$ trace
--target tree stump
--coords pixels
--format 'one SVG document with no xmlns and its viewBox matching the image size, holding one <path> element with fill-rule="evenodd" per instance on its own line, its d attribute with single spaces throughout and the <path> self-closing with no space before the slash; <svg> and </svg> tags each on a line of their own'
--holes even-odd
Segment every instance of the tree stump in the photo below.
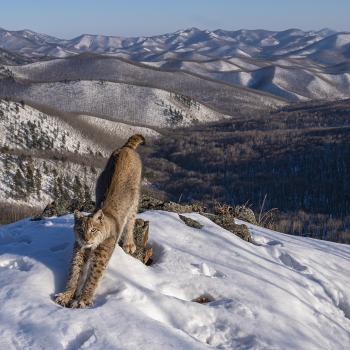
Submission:
<svg viewBox="0 0 350 350">
<path fill-rule="evenodd" d="M 149 221 L 145 221 L 141 219 L 136 219 L 135 223 L 134 232 L 134 241 L 136 245 L 136 251 L 130 255 L 139 260 L 146 265 L 150 265 L 151 261 L 151 257 L 153 253 L 152 247 L 148 244 L 149 234 Z M 122 242 L 120 245 L 122 246 Z"/>
</svg>

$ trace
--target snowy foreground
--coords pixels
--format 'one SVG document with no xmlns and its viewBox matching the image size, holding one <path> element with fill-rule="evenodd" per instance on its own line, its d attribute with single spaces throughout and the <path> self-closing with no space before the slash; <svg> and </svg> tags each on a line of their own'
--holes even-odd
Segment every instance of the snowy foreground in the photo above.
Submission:
<svg viewBox="0 0 350 350">
<path fill-rule="evenodd" d="M 147 267 L 117 248 L 98 291 L 94 306 L 90 309 L 65 309 L 52 302 L 53 295 L 64 288 L 73 241 L 73 219 L 72 215 L 35 222 L 24 220 L 0 228 L 0 349 L 133 349 L 207 349 L 212 347 L 222 349 L 347 349 L 350 343 L 350 246 L 290 236 L 249 225 L 255 244 L 246 243 L 198 214 L 186 214 L 202 223 L 204 227 L 200 230 L 186 226 L 175 213 L 155 211 L 143 213 L 139 217 L 150 221 L 150 241 L 154 248 L 154 264 Z M 205 305 L 190 301 L 204 294 L 213 300 Z"/>
</svg>

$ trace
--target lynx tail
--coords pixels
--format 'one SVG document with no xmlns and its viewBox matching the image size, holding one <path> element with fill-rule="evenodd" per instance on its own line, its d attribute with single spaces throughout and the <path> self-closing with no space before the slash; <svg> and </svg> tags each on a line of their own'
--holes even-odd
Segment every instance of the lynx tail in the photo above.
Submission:
<svg viewBox="0 0 350 350">
<path fill-rule="evenodd" d="M 128 147 L 134 150 L 138 147 L 139 144 L 145 144 L 145 138 L 140 134 L 136 134 L 132 136 L 131 136 L 123 147 Z"/>
</svg>

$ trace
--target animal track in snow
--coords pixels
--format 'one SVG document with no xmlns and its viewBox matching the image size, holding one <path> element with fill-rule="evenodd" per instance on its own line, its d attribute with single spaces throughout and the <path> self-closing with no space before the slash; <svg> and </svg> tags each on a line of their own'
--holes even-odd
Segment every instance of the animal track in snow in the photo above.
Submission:
<svg viewBox="0 0 350 350">
<path fill-rule="evenodd" d="M 33 349 L 33 344 L 34 342 L 30 335 L 28 335 L 25 331 L 21 330 L 17 332 L 13 340 L 12 341 L 16 348 L 17 349 Z"/>
<path fill-rule="evenodd" d="M 253 312 L 249 306 L 233 299 L 228 298 L 226 299 L 217 300 L 207 303 L 206 305 L 210 311 L 208 315 L 211 315 L 205 321 L 194 318 L 187 326 L 186 332 L 203 344 L 208 344 L 213 347 L 221 349 L 235 349 L 266 348 L 259 343 L 257 339 L 253 336 L 244 332 L 239 326 L 225 322 L 225 314 L 232 314 L 235 318 L 247 321 L 256 319 L 257 315 Z"/>
<path fill-rule="evenodd" d="M 225 309 L 236 314 L 246 318 L 255 318 L 255 315 L 249 306 L 237 300 L 236 300 L 228 298 L 226 299 L 221 299 L 213 301 L 208 303 L 208 307 L 209 306 L 216 309 Z"/>
<path fill-rule="evenodd" d="M 149 242 L 152 247 L 153 251 L 153 254 L 151 258 L 152 260 L 152 264 L 149 266 L 153 267 L 154 265 L 162 263 L 162 261 L 166 253 L 166 252 L 170 250 L 168 247 L 164 247 L 164 246 L 156 242 L 157 241 L 150 240 Z"/>
<path fill-rule="evenodd" d="M 350 320 L 350 305 L 346 298 L 345 298 L 343 293 L 336 287 L 329 282 L 325 280 L 323 280 L 310 273 L 306 273 L 305 276 L 311 281 L 316 283 L 321 287 L 324 292 L 336 307 L 343 313 L 344 317 Z"/>
<path fill-rule="evenodd" d="M 54 246 L 53 246 L 49 249 L 53 252 L 62 251 L 60 250 L 64 250 L 71 244 L 68 242 L 63 242 L 65 243 L 58 244 Z"/>
<path fill-rule="evenodd" d="M 67 349 L 69 350 L 73 350 L 86 349 L 93 345 L 97 340 L 97 338 L 93 329 L 89 329 L 89 330 L 84 331 L 77 335 L 75 339 L 74 339 L 68 344 Z"/>
<path fill-rule="evenodd" d="M 344 317 L 350 320 L 350 305 L 347 300 L 346 301 L 343 295 L 340 296 L 337 306 L 344 314 Z"/>
<path fill-rule="evenodd" d="M 281 253 L 279 257 L 279 260 L 286 266 L 300 272 L 307 270 L 307 267 L 299 263 L 297 260 L 287 253 Z"/>
<path fill-rule="evenodd" d="M 268 246 L 278 246 L 282 247 L 284 246 L 283 243 L 277 240 L 272 240 L 266 243 Z"/>
<path fill-rule="evenodd" d="M 122 292 L 126 290 L 127 289 L 127 285 L 126 287 L 125 283 L 121 282 L 120 285 L 106 291 L 97 295 L 94 303 L 91 307 L 95 308 L 99 307 L 103 305 L 111 298 L 122 298 Z"/>
<path fill-rule="evenodd" d="M 31 269 L 33 265 L 24 258 L 17 258 L 19 259 L 5 260 L 0 262 L 0 268 L 8 269 L 12 269 L 22 271 L 28 271 Z"/>
<path fill-rule="evenodd" d="M 26 307 L 19 312 L 19 316 L 20 314 L 21 318 L 25 318 L 31 315 L 32 313 L 33 315 L 33 310 L 36 308 L 32 306 L 27 306 L 29 307 Z"/>
<path fill-rule="evenodd" d="M 282 247 L 284 246 L 283 243 L 277 240 L 270 240 L 264 237 L 260 236 L 256 236 L 254 237 L 253 238 L 253 244 L 258 246 L 271 247 L 278 246 Z"/>
<path fill-rule="evenodd" d="M 20 243 L 31 244 L 32 242 L 32 240 L 29 236 L 25 235 L 19 235 L 18 233 L 14 232 L 10 235 L 8 234 L 1 237 L 0 238 L 0 244 L 4 245 L 11 244 L 22 244 Z"/>
<path fill-rule="evenodd" d="M 205 263 L 201 263 L 199 264 L 191 264 L 193 268 L 192 269 L 192 273 L 195 274 L 203 275 L 208 277 L 219 278 L 224 278 L 227 276 L 221 272 L 216 270 Z"/>
</svg>

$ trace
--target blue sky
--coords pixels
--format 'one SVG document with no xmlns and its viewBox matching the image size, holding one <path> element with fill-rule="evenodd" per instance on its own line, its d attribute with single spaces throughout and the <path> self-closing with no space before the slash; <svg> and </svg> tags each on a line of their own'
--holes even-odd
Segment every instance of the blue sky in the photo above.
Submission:
<svg viewBox="0 0 350 350">
<path fill-rule="evenodd" d="M 114 0 L 59 0 L 1 0 L 0 27 L 12 30 L 27 29 L 45 33 L 63 38 L 70 38 L 85 33 L 127 36 L 146 35 L 154 35 L 190 27 L 198 27 L 202 29 L 215 29 L 219 28 L 231 30 L 242 29 L 264 29 L 281 30 L 289 28 L 314 29 L 320 29 L 326 27 L 337 30 L 350 31 L 350 0 L 212 0 Z"/>
</svg>

